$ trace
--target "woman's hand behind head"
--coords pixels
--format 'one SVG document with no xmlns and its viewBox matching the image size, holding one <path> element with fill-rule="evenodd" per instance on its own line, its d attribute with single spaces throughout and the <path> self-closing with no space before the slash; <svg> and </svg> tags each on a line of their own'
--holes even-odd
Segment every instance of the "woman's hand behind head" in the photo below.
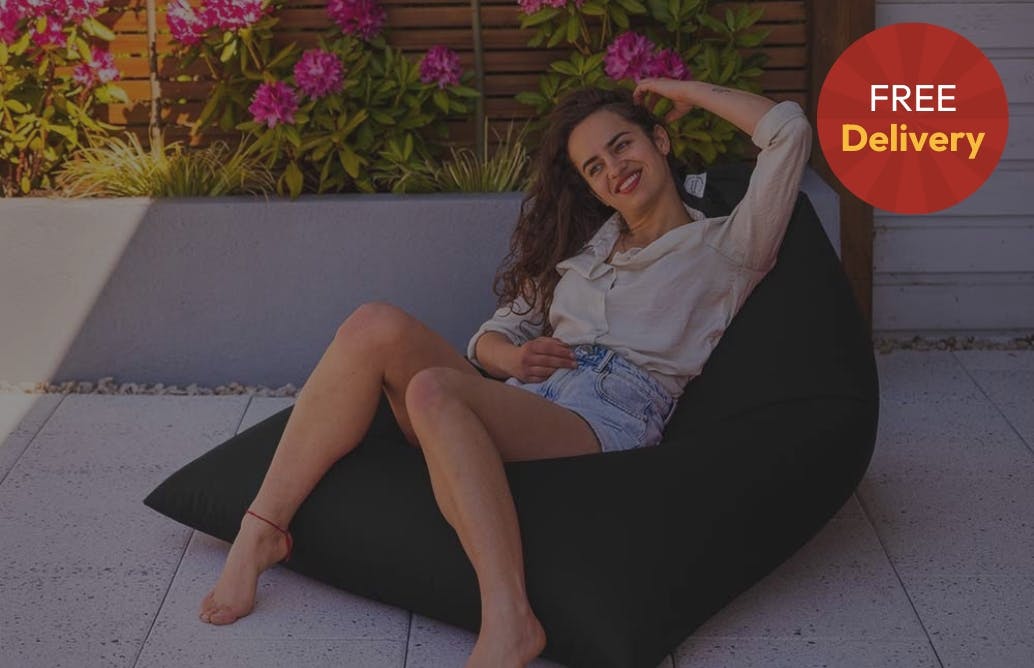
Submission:
<svg viewBox="0 0 1034 668">
<path fill-rule="evenodd" d="M 639 81 L 633 92 L 633 101 L 650 109 L 655 106 L 656 100 L 652 98 L 651 94 L 670 100 L 674 108 L 663 118 L 665 123 L 671 123 L 685 115 L 696 106 L 692 94 L 693 87 L 699 82 L 662 78 L 646 78 Z"/>
</svg>

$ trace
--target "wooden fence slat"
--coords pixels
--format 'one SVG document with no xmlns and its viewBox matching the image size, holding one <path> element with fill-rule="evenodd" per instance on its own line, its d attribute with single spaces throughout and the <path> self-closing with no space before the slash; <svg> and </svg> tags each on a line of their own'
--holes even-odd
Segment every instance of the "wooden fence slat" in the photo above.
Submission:
<svg viewBox="0 0 1034 668">
<path fill-rule="evenodd" d="M 413 28 L 467 27 L 471 22 L 471 11 L 469 3 L 422 6 L 394 6 L 385 4 L 386 24 L 389 30 Z M 744 6 L 764 6 L 764 12 L 758 24 L 807 20 L 803 0 L 759 3 L 725 2 L 713 5 L 709 13 L 724 19 L 725 9 L 731 9 L 735 11 Z M 325 29 L 333 26 L 333 22 L 326 11 L 325 5 L 290 6 L 277 13 L 281 26 L 290 26 L 296 29 Z M 482 5 L 481 20 L 483 27 L 506 27 L 519 28 L 521 14 L 516 2 L 503 5 Z M 109 26 L 117 32 L 146 32 L 146 14 L 142 11 L 124 11 L 110 13 L 115 17 Z M 164 6 L 159 9 L 158 21 L 159 31 L 167 31 Z M 643 21 L 643 17 L 633 16 L 633 23 Z"/>
</svg>

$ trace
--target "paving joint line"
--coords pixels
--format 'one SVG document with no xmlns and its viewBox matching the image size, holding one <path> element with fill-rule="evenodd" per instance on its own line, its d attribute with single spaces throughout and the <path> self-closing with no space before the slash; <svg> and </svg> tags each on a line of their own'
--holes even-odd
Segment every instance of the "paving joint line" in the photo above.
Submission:
<svg viewBox="0 0 1034 668">
<path fill-rule="evenodd" d="M 0 478 L 0 485 L 2 485 L 6 479 L 15 468 L 28 450 L 35 441 L 56 412 L 58 408 L 64 401 L 66 397 L 62 397 L 62 399 L 57 402 L 54 407 L 33 433 L 26 443 L 19 454 L 15 458 L 8 469 Z"/>
<path fill-rule="evenodd" d="M 952 355 L 967 376 L 974 384 L 985 398 L 991 404 L 1032 456 L 1034 456 L 1034 444 L 1028 443 L 1027 441 L 1000 407 L 987 393 L 985 389 L 960 359 L 952 351 Z"/>
<path fill-rule="evenodd" d="M 941 658 L 927 628 L 925 623 L 918 611 L 915 605 L 911 595 L 904 583 L 893 560 L 892 559 L 875 524 L 872 520 L 869 510 L 861 495 L 856 492 L 855 495 L 858 502 L 862 509 L 864 517 L 871 527 L 879 545 L 885 556 L 903 592 L 904 592 L 915 617 L 917 619 L 938 664 L 940 668 L 944 668 L 944 663 Z"/>
<path fill-rule="evenodd" d="M 182 549 L 174 571 L 168 581 L 168 585 L 164 593 L 153 618 L 145 635 L 133 660 L 132 667 L 136 668 L 139 662 L 147 643 L 150 638 L 154 628 L 180 569 L 185 558 L 185 555 L 196 532 L 194 530 L 190 530 Z"/>
</svg>

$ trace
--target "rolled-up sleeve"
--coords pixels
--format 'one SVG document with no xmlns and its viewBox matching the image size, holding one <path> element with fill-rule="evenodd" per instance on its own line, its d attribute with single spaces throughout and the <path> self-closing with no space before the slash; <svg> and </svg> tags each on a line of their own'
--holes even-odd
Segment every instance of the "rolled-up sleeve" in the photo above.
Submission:
<svg viewBox="0 0 1034 668">
<path fill-rule="evenodd" d="M 812 128 L 800 105 L 793 101 L 785 100 L 773 106 L 757 123 L 752 138 L 753 143 L 761 149 L 745 195 L 732 211 L 716 238 L 715 249 L 736 264 L 758 271 L 769 271 L 775 264 L 778 252 L 797 198 L 802 177 L 811 153 L 812 139 Z"/>
<path fill-rule="evenodd" d="M 540 311 L 536 309 L 530 310 L 527 301 L 519 294 L 512 304 L 496 310 L 491 319 L 482 324 L 470 340 L 467 347 L 467 358 L 479 368 L 483 368 L 476 358 L 475 353 L 476 344 L 481 335 L 490 331 L 500 332 L 508 337 L 513 344 L 518 346 L 541 335 L 544 330 L 545 322 L 540 317 Z M 519 315 L 513 311 L 519 311 L 524 315 Z"/>
</svg>

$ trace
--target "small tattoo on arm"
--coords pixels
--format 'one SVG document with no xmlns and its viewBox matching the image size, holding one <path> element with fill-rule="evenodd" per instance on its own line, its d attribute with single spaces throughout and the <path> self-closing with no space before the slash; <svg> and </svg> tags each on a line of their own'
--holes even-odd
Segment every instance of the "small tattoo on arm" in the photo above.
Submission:
<svg viewBox="0 0 1034 668">
<path fill-rule="evenodd" d="M 712 87 L 711 92 L 720 94 L 725 93 L 725 94 L 733 92 L 730 89 L 721 87 Z"/>
</svg>

